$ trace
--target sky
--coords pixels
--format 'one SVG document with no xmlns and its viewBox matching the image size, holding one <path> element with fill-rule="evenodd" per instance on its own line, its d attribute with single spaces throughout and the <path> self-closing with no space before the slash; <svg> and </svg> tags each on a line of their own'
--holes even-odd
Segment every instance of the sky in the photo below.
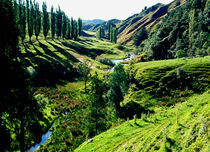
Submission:
<svg viewBox="0 0 210 152">
<path fill-rule="evenodd" d="M 101 19 L 105 20 L 114 19 L 121 19 L 121 20 L 125 19 L 134 14 L 139 13 L 140 13 L 142 9 L 146 6 L 149 7 L 156 4 L 156 3 L 160 3 L 167 4 L 173 1 L 174 0 L 37 0 L 40 4 L 41 6 L 43 2 L 47 2 L 48 10 L 49 12 L 52 5 L 56 8 L 60 5 L 61 9 L 66 13 L 68 17 L 72 17 L 76 19 L 79 17 L 86 20 L 87 19 Z"/>
</svg>

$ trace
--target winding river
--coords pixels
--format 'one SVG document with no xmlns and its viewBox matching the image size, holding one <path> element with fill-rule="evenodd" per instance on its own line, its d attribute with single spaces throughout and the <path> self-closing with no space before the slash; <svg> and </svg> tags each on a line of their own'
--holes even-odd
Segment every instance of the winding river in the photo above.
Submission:
<svg viewBox="0 0 210 152">
<path fill-rule="evenodd" d="M 50 129 L 44 134 L 42 135 L 41 142 L 36 144 L 36 145 L 32 147 L 27 151 L 29 152 L 33 152 L 37 150 L 40 146 L 41 145 L 45 143 L 50 137 L 52 133 L 51 128 L 54 126 L 52 125 Z M 114 70 L 115 66 L 119 64 L 120 62 L 124 61 L 128 61 L 134 58 L 135 56 L 136 55 L 130 54 L 128 58 L 122 59 L 116 59 L 110 60 L 116 65 L 110 69 L 104 71 L 109 72 L 110 72 Z"/>
</svg>

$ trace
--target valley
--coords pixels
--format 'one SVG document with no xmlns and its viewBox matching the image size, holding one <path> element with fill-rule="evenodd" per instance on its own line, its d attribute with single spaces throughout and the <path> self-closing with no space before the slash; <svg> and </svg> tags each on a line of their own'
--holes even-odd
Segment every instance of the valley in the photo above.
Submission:
<svg viewBox="0 0 210 152">
<path fill-rule="evenodd" d="M 209 0 L 175 0 L 167 4 L 157 3 L 150 7 L 144 7 L 140 12 L 123 20 L 113 19 L 107 21 L 100 19 L 83 20 L 79 18 L 76 20 L 65 13 L 59 5 L 55 10 L 53 6 L 49 12 L 47 3 L 43 2 L 41 11 L 38 1 L 24 0 L 17 1 L 9 0 L 1 0 L 0 5 L 0 17 L 5 28 L 0 28 L 0 57 L 2 73 L 0 81 L 2 88 L 0 106 L 0 139 L 6 139 L 1 142 L 0 151 L 7 152 L 13 151 L 22 152 L 55 152 L 59 151 L 70 152 L 132 152 L 143 151 L 152 152 L 156 151 L 163 152 L 187 152 L 195 151 L 204 152 L 209 151 L 208 141 L 209 137 L 209 104 L 210 96 L 209 92 L 210 76 L 210 55 L 208 22 L 209 18 Z"/>
</svg>

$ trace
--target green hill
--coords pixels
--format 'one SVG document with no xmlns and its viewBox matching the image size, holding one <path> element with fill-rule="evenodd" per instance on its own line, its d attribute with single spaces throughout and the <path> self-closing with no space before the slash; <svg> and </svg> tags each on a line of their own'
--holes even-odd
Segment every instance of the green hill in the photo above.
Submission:
<svg viewBox="0 0 210 152">
<path fill-rule="evenodd" d="M 194 95 L 184 102 L 177 105 L 168 109 L 160 108 L 156 114 L 152 115 L 142 115 L 141 119 L 137 119 L 135 123 L 134 120 L 130 120 L 117 127 L 111 129 L 93 138 L 92 142 L 87 143 L 87 141 L 77 148 L 75 152 L 109 152 L 113 151 L 118 152 L 128 151 L 126 152 L 146 151 L 150 152 L 159 151 L 163 152 L 168 151 L 175 151 L 179 152 L 194 151 L 205 152 L 209 150 L 208 147 L 208 116 L 209 104 L 208 104 L 210 96 L 208 91 L 203 94 L 199 95 Z"/>
<path fill-rule="evenodd" d="M 103 64 L 96 60 L 95 61 L 96 57 L 113 59 L 116 58 L 126 58 L 126 51 L 119 50 L 117 45 L 107 42 L 98 40 L 95 38 L 80 37 L 79 41 L 67 40 L 52 40 L 48 39 L 47 41 L 43 40 L 36 41 L 32 39 L 33 43 L 27 42 L 19 45 L 21 52 L 21 57 L 25 61 L 26 65 L 36 81 L 36 83 L 45 84 L 50 84 L 58 82 L 64 80 L 72 80 L 79 75 L 77 73 L 73 66 L 78 62 L 82 62 L 85 60 L 89 60 L 94 64 L 92 65 L 98 69 L 107 69 L 111 66 Z"/>
<path fill-rule="evenodd" d="M 74 151 L 79 152 L 83 152 L 99 151 L 103 152 L 116 151 L 122 152 L 123 151 L 182 151 L 208 151 L 208 118 L 209 100 L 210 62 L 209 57 L 204 57 L 206 58 L 181 59 L 162 61 L 157 61 L 134 64 L 131 74 L 133 77 L 130 89 L 124 100 L 121 104 L 121 106 L 127 108 L 128 110 L 124 117 L 131 118 L 135 120 L 128 120 L 122 124 L 107 131 L 82 144 Z M 137 108 L 138 105 L 141 108 Z"/>
<path fill-rule="evenodd" d="M 118 26 L 118 33 L 119 31 L 118 38 L 118 43 L 130 45 L 132 45 L 134 41 L 134 38 L 142 28 L 142 27 L 146 27 L 149 33 L 153 31 L 157 25 L 161 23 L 163 18 L 170 12 L 177 8 L 181 6 L 185 3 L 185 0 L 176 0 L 171 3 L 167 5 L 164 5 L 159 3 L 149 8 L 145 8 L 141 13 L 137 14 L 134 15 L 121 22 Z"/>
</svg>

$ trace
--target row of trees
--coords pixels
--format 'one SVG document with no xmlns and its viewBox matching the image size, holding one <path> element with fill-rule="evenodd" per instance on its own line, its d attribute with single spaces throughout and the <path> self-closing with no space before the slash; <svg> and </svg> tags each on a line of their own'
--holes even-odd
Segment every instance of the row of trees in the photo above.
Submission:
<svg viewBox="0 0 210 152">
<path fill-rule="evenodd" d="M 0 41 L 0 59 L 1 77 L 0 81 L 2 90 L 0 93 L 0 136 L 2 140 L 1 142 L 0 151 L 19 151 L 24 152 L 30 147 L 32 143 L 39 141 L 39 133 L 47 129 L 42 126 L 40 122 L 47 121 L 44 117 L 40 106 L 33 97 L 33 89 L 30 78 L 27 73 L 25 69 L 25 65 L 20 61 L 19 54 L 20 53 L 17 46 L 19 36 L 23 37 L 23 33 L 19 30 L 26 25 L 16 25 L 17 17 L 18 15 L 20 18 L 20 22 L 26 16 L 20 16 L 14 12 L 12 0 L 0 0 L 0 15 L 1 23 L 0 34 L 1 32 Z M 21 5 L 18 12 L 22 15 L 23 9 Z M 18 5 L 14 6 L 18 8 Z"/>
<path fill-rule="evenodd" d="M 72 39 L 77 40 L 79 35 L 81 35 L 82 31 L 82 19 L 80 18 L 77 20 L 72 19 L 74 18 L 69 19 L 67 15 L 61 10 L 60 6 L 57 7 L 59 8 L 55 11 L 53 6 L 51 7 L 51 11 L 49 14 L 47 11 L 47 6 L 45 2 L 43 2 L 42 7 L 42 12 L 40 12 L 39 3 L 34 0 L 35 1 L 29 0 L 19 0 L 17 3 L 17 0 L 13 0 L 13 7 L 15 14 L 15 20 L 18 25 L 19 28 L 21 33 L 20 36 L 22 40 L 23 43 L 26 37 L 26 34 L 28 34 L 30 42 L 33 35 L 35 35 L 37 40 L 42 30 L 44 36 L 46 41 L 48 34 L 51 33 L 51 38 L 54 39 L 56 35 L 59 40 L 60 38 L 67 39 Z"/>
<path fill-rule="evenodd" d="M 100 26 L 97 32 L 96 31 L 96 36 L 98 39 L 105 38 L 109 39 L 112 43 L 117 43 L 117 37 L 118 33 L 117 28 L 113 26 L 110 24 L 108 30 L 107 34 L 105 34 L 105 32 L 104 28 Z"/>
</svg>

